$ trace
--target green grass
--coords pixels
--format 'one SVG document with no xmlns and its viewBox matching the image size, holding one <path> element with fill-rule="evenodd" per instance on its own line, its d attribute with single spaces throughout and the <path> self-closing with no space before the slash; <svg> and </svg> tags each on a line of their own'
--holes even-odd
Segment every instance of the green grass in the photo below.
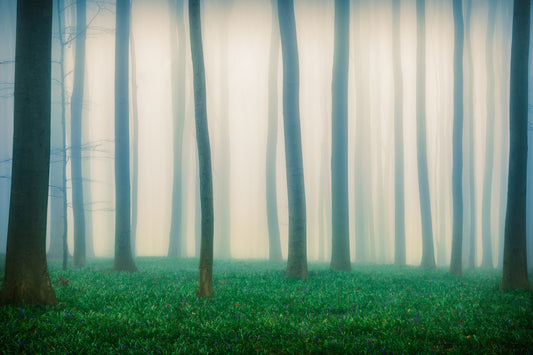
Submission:
<svg viewBox="0 0 533 355">
<path fill-rule="evenodd" d="M 351 273 L 329 271 L 326 264 L 310 263 L 310 278 L 304 281 L 284 279 L 284 264 L 271 264 L 261 261 L 216 262 L 214 268 L 214 298 L 201 300 L 195 296 L 197 265 L 196 259 L 137 258 L 140 272 L 131 274 L 111 272 L 112 259 L 89 260 L 87 268 L 62 271 L 58 262 L 49 264 L 52 283 L 58 282 L 60 276 L 70 279 L 70 286 L 54 286 L 60 306 L 46 308 L 0 307 L 0 353 L 47 353 L 52 351 L 64 353 L 205 353 L 418 353 L 455 351 L 461 353 L 531 353 L 533 349 L 533 295 L 526 291 L 501 293 L 498 288 L 502 272 L 484 270 L 466 273 L 462 278 L 450 276 L 446 270 L 427 271 L 414 267 L 395 268 L 391 266 L 355 266 Z"/>
</svg>

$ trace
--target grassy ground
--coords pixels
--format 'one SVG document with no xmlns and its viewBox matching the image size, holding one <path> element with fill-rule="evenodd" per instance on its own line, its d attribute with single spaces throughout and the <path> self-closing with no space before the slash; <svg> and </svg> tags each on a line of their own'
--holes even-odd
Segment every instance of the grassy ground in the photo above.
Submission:
<svg viewBox="0 0 533 355">
<path fill-rule="evenodd" d="M 199 299 L 195 297 L 197 259 L 137 258 L 140 272 L 131 274 L 111 272 L 112 260 L 89 260 L 87 268 L 62 271 L 58 262 L 49 264 L 52 283 L 58 283 L 59 277 L 68 278 L 70 285 L 54 286 L 60 305 L 52 308 L 0 307 L 0 353 L 47 353 L 52 351 L 64 353 L 223 353 L 419 353 L 456 351 L 462 353 L 531 353 L 533 349 L 533 294 L 525 291 L 502 293 L 498 290 L 501 271 L 486 271 L 466 272 L 462 278 L 449 276 L 446 270 L 425 271 L 415 267 L 395 268 L 391 266 L 355 266 L 351 273 L 329 271 L 326 264 L 310 263 L 310 279 L 304 281 L 288 280 L 283 277 L 284 265 L 255 261 L 216 262 L 214 269 L 215 298 Z"/>
</svg>

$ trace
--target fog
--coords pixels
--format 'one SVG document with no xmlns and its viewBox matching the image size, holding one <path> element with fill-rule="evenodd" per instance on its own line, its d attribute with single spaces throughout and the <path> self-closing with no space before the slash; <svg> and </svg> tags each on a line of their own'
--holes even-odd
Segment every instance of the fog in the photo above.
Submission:
<svg viewBox="0 0 533 355">
<path fill-rule="evenodd" d="M 203 2 L 202 19 L 207 92 L 207 110 L 213 165 L 215 212 L 215 256 L 222 229 L 220 218 L 229 207 L 230 249 L 232 258 L 268 258 L 265 181 L 268 110 L 268 65 L 272 19 L 271 3 L 267 0 L 235 0 L 231 2 L 207 0 Z M 351 1 L 350 34 L 348 153 L 351 260 L 355 262 L 355 184 L 361 183 L 369 199 L 363 208 L 372 213 L 371 261 L 391 264 L 394 260 L 394 95 L 392 49 L 392 2 L 384 0 Z M 166 0 L 132 0 L 131 34 L 135 50 L 136 66 L 129 69 L 136 73 L 139 126 L 139 181 L 136 255 L 167 255 L 171 220 L 173 169 L 173 139 L 170 34 L 177 26 Z M 465 36 L 471 47 L 473 71 L 465 70 L 465 83 L 472 85 L 472 99 L 465 99 L 464 168 L 464 254 L 469 250 L 471 212 L 475 213 L 477 264 L 481 262 L 484 170 L 486 165 L 488 104 L 494 104 L 494 140 L 488 143 L 493 150 L 490 221 L 494 266 L 501 265 L 506 203 L 509 141 L 509 96 L 512 1 L 497 0 L 492 41 L 493 83 L 487 79 L 487 40 L 489 1 L 473 0 L 471 12 L 470 30 Z M 300 69 L 300 107 L 307 217 L 307 246 L 309 260 L 329 259 L 331 251 L 331 211 L 323 209 L 331 199 L 330 176 L 334 2 L 326 0 L 295 0 L 295 7 Z M 114 2 L 91 0 L 87 5 L 88 23 L 82 132 L 87 234 L 93 237 L 95 256 L 112 257 L 114 250 L 114 77 L 115 25 Z M 453 65 L 454 31 L 451 1 L 431 0 L 426 5 L 426 107 L 428 168 L 436 259 L 438 265 L 449 265 L 452 227 L 452 179 Z M 422 249 L 416 146 L 416 12 L 414 0 L 401 1 L 401 63 L 403 78 L 406 246 L 408 264 L 420 264 Z M 0 187 L 0 253 L 6 248 L 13 126 L 13 97 L 16 1 L 0 0 Z M 192 76 L 186 5 L 186 114 L 183 141 L 183 246 L 187 256 L 195 256 L 197 232 L 197 164 Z M 282 68 L 280 51 L 278 71 L 278 103 L 277 196 L 283 258 L 287 258 L 288 218 L 282 115 Z M 53 62 L 52 163 L 58 147 L 61 126 L 61 101 L 58 92 L 59 66 Z M 356 130 L 365 129 L 363 180 L 356 182 Z M 75 37 L 75 6 L 68 0 L 64 19 L 67 33 Z M 65 47 L 65 73 L 71 73 L 74 67 L 74 41 Z M 73 250 L 72 205 L 68 204 L 68 241 L 71 254 Z M 229 169 L 229 201 L 224 196 L 224 169 Z M 357 103 L 357 86 L 363 87 L 369 101 Z M 66 75 L 67 103 L 72 89 L 72 75 Z M 52 57 L 58 62 L 59 44 L 55 37 Z M 66 113 L 67 148 L 70 142 L 69 109 Z M 227 108 L 229 138 L 224 135 L 224 113 Z M 364 112 L 365 126 L 356 126 L 358 112 Z M 474 178 L 474 202 L 470 198 L 470 175 Z M 487 87 L 494 87 L 494 99 L 487 98 Z M 365 73 L 358 85 L 358 73 Z M 57 37 L 57 23 L 52 29 Z M 224 154 L 226 143 L 230 154 Z"/>
</svg>

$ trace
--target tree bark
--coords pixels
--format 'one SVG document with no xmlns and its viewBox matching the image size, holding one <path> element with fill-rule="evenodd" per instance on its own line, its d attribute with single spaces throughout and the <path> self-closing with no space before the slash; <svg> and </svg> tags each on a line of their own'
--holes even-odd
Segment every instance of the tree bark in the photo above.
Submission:
<svg viewBox="0 0 533 355">
<path fill-rule="evenodd" d="M 80 0 L 76 2 L 76 39 L 74 77 L 73 90 L 71 100 L 71 169 L 72 191 L 73 220 L 74 226 L 74 250 L 73 263 L 75 267 L 84 267 L 86 261 L 85 220 L 82 165 L 82 120 L 84 89 L 85 63 L 86 21 L 86 0 Z"/>
<path fill-rule="evenodd" d="M 182 173 L 183 139 L 185 116 L 185 28 L 183 10 L 184 5 L 182 0 L 170 0 L 170 6 L 172 17 L 176 19 L 176 27 L 172 26 L 170 38 L 171 44 L 172 98 L 172 102 L 174 129 L 174 157 L 171 224 L 169 239 L 169 245 L 168 256 L 173 257 L 180 257 L 184 256 L 183 249 L 183 242 L 182 233 L 183 229 L 182 216 L 183 205 L 182 190 Z"/>
<path fill-rule="evenodd" d="M 306 206 L 300 124 L 299 99 L 299 73 L 298 52 L 293 0 L 278 0 L 278 14 L 282 52 L 283 70 L 283 105 L 285 150 L 289 213 L 289 237 L 288 256 L 286 274 L 288 278 L 308 278 L 307 261 L 306 224 Z"/>
<path fill-rule="evenodd" d="M 137 270 L 132 257 L 130 241 L 131 215 L 130 195 L 129 128 L 129 46 L 130 24 L 130 0 L 117 0 L 116 5 L 115 78 L 115 193 L 116 197 L 115 220 L 115 250 L 114 271 L 136 272 Z"/>
<path fill-rule="evenodd" d="M 193 66 L 193 77 L 195 108 L 196 136 L 199 166 L 201 213 L 201 240 L 199 270 L 199 282 L 196 294 L 199 297 L 210 297 L 213 293 L 212 279 L 213 259 L 213 242 L 214 224 L 213 201 L 213 190 L 211 156 L 206 105 L 206 88 L 201 25 L 201 11 L 200 0 L 189 0 L 189 18 L 191 51 Z"/>
<path fill-rule="evenodd" d="M 51 115 L 51 52 L 53 4 L 51 0 L 19 0 L 17 4 L 17 15 L 14 108 L 14 128 L 12 174 L 5 273 L 0 296 L 0 304 L 56 305 L 57 301 L 48 274 L 46 255 L 46 234 L 50 149 Z"/>
<path fill-rule="evenodd" d="M 456 275 L 462 275 L 462 254 L 463 232 L 463 191 L 462 187 L 463 173 L 463 54 L 464 34 L 463 11 L 462 0 L 454 0 L 453 3 L 454 28 L 455 32 L 454 49 L 454 110 L 453 133 L 453 155 L 452 178 L 453 214 L 452 248 L 451 252 L 450 273 Z"/>
<path fill-rule="evenodd" d="M 427 162 L 427 144 L 425 94 L 426 96 L 425 73 L 426 69 L 425 56 L 425 0 L 417 0 L 416 6 L 417 12 L 417 62 L 416 95 L 417 106 L 416 110 L 417 120 L 417 149 L 418 177 L 422 230 L 422 242 L 423 246 L 421 266 L 425 268 L 436 268 L 434 250 L 432 219 Z"/>
<path fill-rule="evenodd" d="M 487 79 L 486 96 L 486 101 L 487 109 L 485 159 L 483 185 L 482 208 L 482 261 L 481 266 L 485 268 L 493 268 L 492 243 L 492 231 L 491 224 L 492 220 L 491 211 L 493 170 L 494 160 L 494 117 L 495 113 L 494 102 L 495 98 L 494 89 L 493 45 L 495 24 L 496 4 L 495 0 L 489 0 L 489 12 L 486 42 L 486 75 Z"/>
<path fill-rule="evenodd" d="M 139 130 L 138 107 L 137 67 L 134 35 L 130 32 L 131 54 L 131 77 L 132 99 L 132 169 L 132 175 L 131 179 L 132 183 L 131 190 L 131 232 L 130 236 L 131 242 L 131 250 L 132 256 L 136 256 L 137 229 L 138 221 L 138 196 L 139 188 L 138 184 L 139 172 Z M 131 25 L 131 17 L 130 19 L 130 27 Z"/>
<path fill-rule="evenodd" d="M 330 268 L 336 270 L 351 271 L 349 235 L 348 174 L 348 81 L 349 59 L 349 27 L 350 5 L 349 0 L 335 0 L 334 54 L 332 80 L 332 144 L 331 167 L 332 207 L 332 250 Z"/>
<path fill-rule="evenodd" d="M 278 81 L 279 43 L 279 28 L 277 12 L 277 0 L 272 0 L 272 27 L 270 47 L 269 68 L 268 115 L 267 142 L 266 171 L 266 192 L 267 218 L 269 238 L 269 261 L 282 261 L 278 211 L 276 180 L 277 172 L 276 165 L 277 151 L 278 115 Z"/>
<path fill-rule="evenodd" d="M 395 94 L 394 103 L 395 156 L 395 265 L 402 266 L 406 264 L 405 219 L 404 175 L 404 156 L 403 123 L 403 79 L 401 57 L 401 4 L 400 0 L 393 0 L 393 57 L 394 89 Z"/>
<path fill-rule="evenodd" d="M 511 56 L 510 101 L 510 143 L 509 166 L 508 193 L 505 229 L 503 270 L 501 290 L 514 289 L 529 289 L 529 284 L 527 270 L 526 241 L 526 195 L 527 173 L 527 154 L 528 144 L 527 140 L 528 118 L 528 73 L 530 34 L 530 0 L 515 0 L 513 18 Z"/>
</svg>

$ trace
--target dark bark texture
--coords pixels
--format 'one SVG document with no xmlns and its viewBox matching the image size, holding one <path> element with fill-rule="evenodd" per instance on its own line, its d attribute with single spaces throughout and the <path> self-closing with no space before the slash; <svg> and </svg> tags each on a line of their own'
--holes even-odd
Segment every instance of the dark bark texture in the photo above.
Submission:
<svg viewBox="0 0 533 355">
<path fill-rule="evenodd" d="M 510 103 L 510 143 L 509 166 L 508 193 L 505 227 L 503 270 L 501 289 L 529 289 L 527 270 L 526 241 L 526 193 L 527 171 L 527 154 L 528 144 L 527 140 L 528 118 L 528 76 L 530 29 L 530 0 L 515 0 L 513 18 L 511 56 Z"/>
<path fill-rule="evenodd" d="M 5 271 L 0 296 L 0 304 L 55 305 L 57 301 L 48 274 L 46 255 L 46 230 L 50 153 L 51 113 L 51 61 L 52 15 L 53 7 L 52 0 L 18 0 L 17 7 L 14 111 L 14 129 L 12 174 Z"/>
</svg>

